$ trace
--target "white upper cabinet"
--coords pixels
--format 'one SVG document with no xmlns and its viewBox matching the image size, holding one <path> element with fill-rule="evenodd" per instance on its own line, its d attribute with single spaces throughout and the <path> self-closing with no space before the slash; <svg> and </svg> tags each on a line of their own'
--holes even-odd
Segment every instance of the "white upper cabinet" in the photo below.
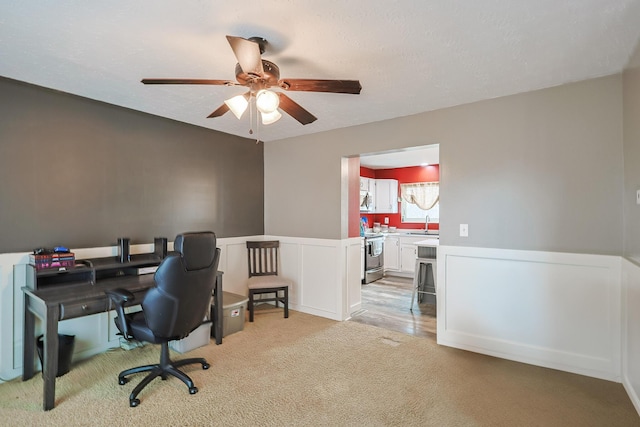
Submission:
<svg viewBox="0 0 640 427">
<path fill-rule="evenodd" d="M 361 177 L 360 178 L 360 191 L 367 191 L 367 192 L 371 191 L 371 186 L 370 184 L 372 180 L 371 178 Z"/>
<path fill-rule="evenodd" d="M 375 213 L 398 213 L 398 181 L 394 179 L 375 179 Z"/>
</svg>

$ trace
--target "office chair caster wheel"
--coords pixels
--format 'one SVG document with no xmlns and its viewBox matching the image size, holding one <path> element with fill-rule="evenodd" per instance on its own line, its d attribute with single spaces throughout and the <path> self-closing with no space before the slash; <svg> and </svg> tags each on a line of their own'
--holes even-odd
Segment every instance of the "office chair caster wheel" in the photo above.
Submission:
<svg viewBox="0 0 640 427">
<path fill-rule="evenodd" d="M 124 385 L 129 381 L 126 378 L 119 378 L 119 385 Z"/>
<path fill-rule="evenodd" d="M 198 392 L 198 388 L 196 387 L 190 387 L 189 389 L 189 393 L 192 394 L 192 395 L 197 393 Z"/>
<path fill-rule="evenodd" d="M 207 363 L 203 364 L 202 365 L 202 369 L 205 370 L 209 369 L 210 367 L 211 366 Z"/>
<path fill-rule="evenodd" d="M 140 404 L 140 400 L 138 399 L 131 399 L 130 402 L 130 407 L 136 407 Z"/>
</svg>

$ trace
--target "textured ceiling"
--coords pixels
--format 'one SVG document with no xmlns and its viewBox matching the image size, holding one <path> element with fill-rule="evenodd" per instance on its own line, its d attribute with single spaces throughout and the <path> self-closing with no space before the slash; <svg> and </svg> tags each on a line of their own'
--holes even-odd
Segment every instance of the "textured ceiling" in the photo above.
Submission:
<svg viewBox="0 0 640 427">
<path fill-rule="evenodd" d="M 4 0 L 0 3 L 0 76 L 6 77 L 249 138 L 249 117 L 238 120 L 230 113 L 215 119 L 206 118 L 223 100 L 244 92 L 244 87 L 206 86 L 145 86 L 139 82 L 143 77 L 234 79 L 235 58 L 224 35 L 265 37 L 271 44 L 263 56 L 279 65 L 283 78 L 360 79 L 363 89 L 361 95 L 289 92 L 289 96 L 319 118 L 305 127 L 286 115 L 277 123 L 259 128 L 259 138 L 268 141 L 371 122 L 617 73 L 624 68 L 640 34 L 640 0 L 395 0 L 346 1 L 342 0 L 198 1 L 152 0 L 76 1 L 62 0 L 51 2 Z"/>
</svg>

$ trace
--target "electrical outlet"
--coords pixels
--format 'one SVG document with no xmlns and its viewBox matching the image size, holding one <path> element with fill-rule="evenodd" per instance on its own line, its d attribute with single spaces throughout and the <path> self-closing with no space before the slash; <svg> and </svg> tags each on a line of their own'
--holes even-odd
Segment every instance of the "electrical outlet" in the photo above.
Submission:
<svg viewBox="0 0 640 427">
<path fill-rule="evenodd" d="M 460 237 L 468 237 L 468 224 L 460 224 Z"/>
<path fill-rule="evenodd" d="M 636 202 L 639 206 L 640 204 L 640 189 L 638 190 L 637 191 L 637 197 Z"/>
<path fill-rule="evenodd" d="M 389 224 L 389 218 L 387 217 L 384 218 L 384 223 L 387 224 Z"/>
</svg>

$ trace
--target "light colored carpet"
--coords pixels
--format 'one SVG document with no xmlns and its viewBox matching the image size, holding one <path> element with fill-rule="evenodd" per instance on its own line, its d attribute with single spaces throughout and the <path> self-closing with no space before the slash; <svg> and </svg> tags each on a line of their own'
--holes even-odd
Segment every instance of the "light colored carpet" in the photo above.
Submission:
<svg viewBox="0 0 640 427">
<path fill-rule="evenodd" d="M 292 311 L 288 320 L 279 312 L 257 314 L 255 323 L 246 323 L 244 330 L 226 337 L 222 345 L 211 344 L 182 355 L 171 352 L 174 358 L 203 356 L 211 363 L 209 371 L 193 364 L 185 369 L 200 390 L 191 396 L 182 382 L 174 378 L 163 381 L 156 379 L 140 395 L 140 407 L 129 408 L 128 395 L 143 375 L 134 376 L 124 387 L 117 384 L 117 373 L 126 368 L 158 361 L 160 347 L 151 345 L 127 351 L 116 349 L 73 365 L 70 372 L 57 380 L 56 407 L 48 412 L 42 411 L 42 378 L 38 375 L 25 383 L 18 379 L 0 385 L 0 424 L 12 426 L 133 426 L 144 425 L 199 426 L 221 425 L 328 426 L 638 426 L 640 419 L 620 384 L 503 360 L 439 346 L 432 341 L 353 322 L 337 322 Z"/>
</svg>

